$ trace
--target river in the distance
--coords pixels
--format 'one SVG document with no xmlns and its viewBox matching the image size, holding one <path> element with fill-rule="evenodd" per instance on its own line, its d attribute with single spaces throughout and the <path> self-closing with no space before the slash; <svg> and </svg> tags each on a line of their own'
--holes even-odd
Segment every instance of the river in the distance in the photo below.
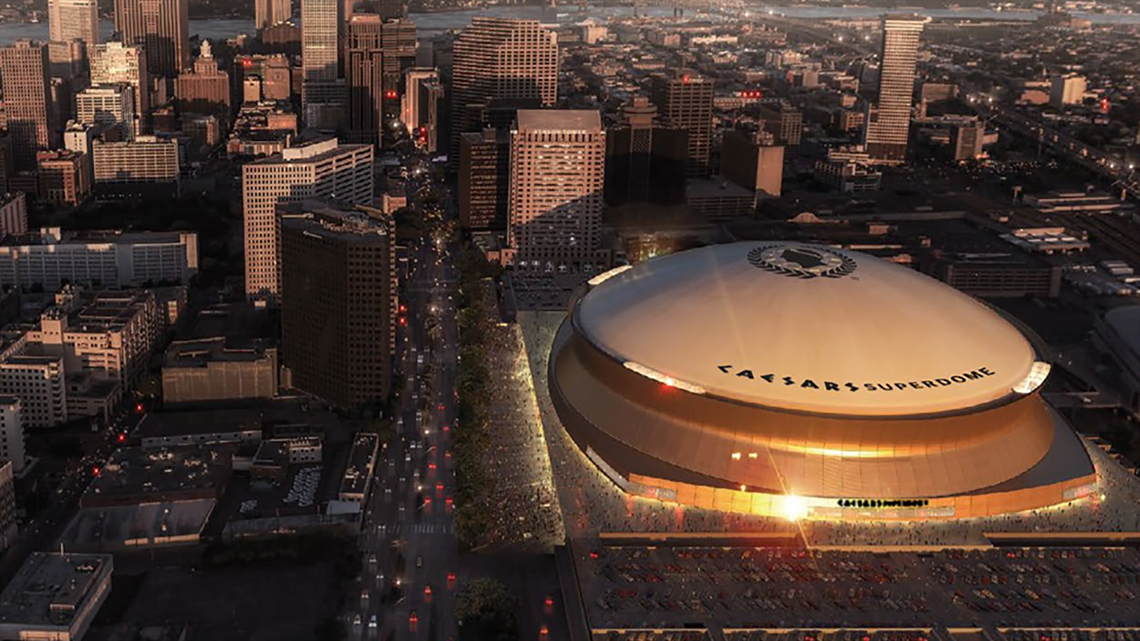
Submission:
<svg viewBox="0 0 1140 641">
<path fill-rule="evenodd" d="M 551 22 L 554 15 L 552 10 L 534 6 L 496 6 L 481 9 L 431 13 L 412 14 L 411 18 L 416 24 L 420 36 L 429 36 L 452 29 L 460 29 L 469 23 L 473 16 L 486 16 L 531 18 Z M 769 12 L 794 18 L 820 19 L 873 18 L 886 13 L 887 9 L 857 6 L 825 6 L 797 5 L 791 6 L 759 4 L 752 11 Z M 993 9 L 977 7 L 956 9 L 906 9 L 906 11 L 937 18 L 951 18 L 981 20 L 1034 20 L 1040 13 L 1033 11 L 998 11 Z M 252 20 L 240 19 L 191 20 L 190 33 L 204 39 L 226 39 L 243 33 L 250 34 L 254 32 Z M 557 8 L 555 20 L 561 24 L 572 24 L 589 18 L 602 22 L 614 17 L 630 16 L 633 11 L 633 7 L 589 7 L 584 11 L 579 11 L 576 5 Z M 37 24 L 23 23 L 0 23 L 0 45 L 6 45 L 22 39 L 47 40 L 49 27 L 45 21 Z M 1140 24 L 1140 14 L 1076 14 L 1098 24 Z M 667 16 L 672 15 L 672 7 L 649 7 L 640 9 L 642 15 Z M 104 40 L 111 39 L 113 28 L 111 22 L 102 22 L 101 30 Z"/>
</svg>

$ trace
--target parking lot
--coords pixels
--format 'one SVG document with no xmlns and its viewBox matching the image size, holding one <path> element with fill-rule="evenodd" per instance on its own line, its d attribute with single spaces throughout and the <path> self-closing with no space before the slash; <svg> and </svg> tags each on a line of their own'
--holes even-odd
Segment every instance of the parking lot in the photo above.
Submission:
<svg viewBox="0 0 1140 641">
<path fill-rule="evenodd" d="M 604 547 L 575 551 L 590 623 L 593 628 L 650 627 L 680 627 L 713 623 L 734 628 L 795 627 L 924 627 L 935 625 L 1052 626 L 1086 624 L 1125 626 L 1135 624 L 1137 596 L 1140 592 L 1140 550 L 1087 548 L 956 550 L 882 553 L 769 548 Z"/>
</svg>

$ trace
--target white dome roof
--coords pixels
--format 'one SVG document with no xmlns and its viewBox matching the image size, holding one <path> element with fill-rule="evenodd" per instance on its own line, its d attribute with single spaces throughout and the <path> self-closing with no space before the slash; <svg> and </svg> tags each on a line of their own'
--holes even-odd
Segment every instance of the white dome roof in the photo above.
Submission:
<svg viewBox="0 0 1140 641">
<path fill-rule="evenodd" d="M 679 387 L 748 403 L 805 412 L 859 416 L 904 416 L 961 411 L 1008 397 L 1029 374 L 1037 355 L 1019 330 L 980 302 L 918 272 L 863 254 L 816 245 L 784 242 L 743 242 L 688 251 L 645 262 L 609 278 L 592 288 L 576 305 L 574 321 L 588 341 L 633 369 L 651 377 L 675 379 Z"/>
</svg>

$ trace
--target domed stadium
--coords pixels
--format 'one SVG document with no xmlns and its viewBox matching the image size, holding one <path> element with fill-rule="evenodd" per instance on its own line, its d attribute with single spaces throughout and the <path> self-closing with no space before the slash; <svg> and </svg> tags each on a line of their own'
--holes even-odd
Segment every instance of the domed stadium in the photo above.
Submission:
<svg viewBox="0 0 1140 641">
<path fill-rule="evenodd" d="M 784 242 L 745 242 L 696 249 L 609 271 L 592 279 L 577 296 L 554 341 L 548 373 L 552 401 L 568 434 L 602 472 L 629 494 L 718 510 L 795 518 L 884 519 L 970 518 L 1042 508 L 1071 501 L 1096 491 L 1096 473 L 1082 442 L 1039 395 L 1050 366 L 1027 332 L 984 304 L 918 272 L 864 254 L 818 245 Z"/>
</svg>

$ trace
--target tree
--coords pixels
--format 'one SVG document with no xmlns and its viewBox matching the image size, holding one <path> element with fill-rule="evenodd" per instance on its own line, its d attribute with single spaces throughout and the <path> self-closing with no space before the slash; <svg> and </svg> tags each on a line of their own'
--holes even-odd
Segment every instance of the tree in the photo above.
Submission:
<svg viewBox="0 0 1140 641">
<path fill-rule="evenodd" d="M 462 641 L 513 641 L 519 638 L 515 613 L 518 606 L 517 600 L 503 584 L 491 578 L 479 578 L 464 586 L 457 595 L 456 604 L 456 614 L 460 627 L 460 637 Z"/>
</svg>

